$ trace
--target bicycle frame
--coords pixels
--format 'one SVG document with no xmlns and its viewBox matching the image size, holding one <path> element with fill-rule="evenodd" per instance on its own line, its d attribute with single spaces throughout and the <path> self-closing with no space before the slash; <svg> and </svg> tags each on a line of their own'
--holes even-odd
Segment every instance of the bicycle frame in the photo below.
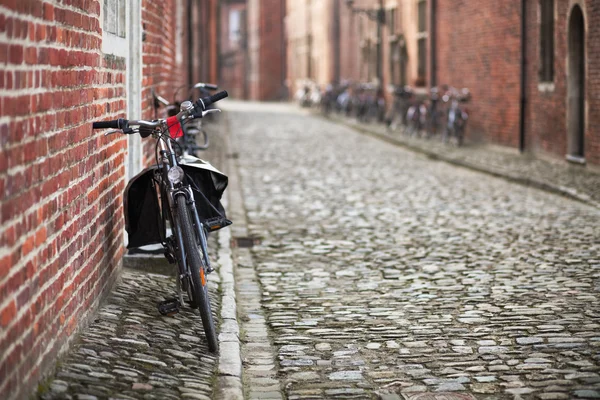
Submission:
<svg viewBox="0 0 600 400">
<path fill-rule="evenodd" d="M 178 296 L 183 304 L 183 300 L 181 290 L 182 284 L 184 279 L 189 278 L 190 274 L 184 249 L 181 227 L 173 221 L 173 217 L 180 212 L 190 212 L 193 220 L 196 233 L 202 252 L 202 258 L 204 262 L 205 271 L 201 271 L 201 274 L 205 274 L 211 270 L 210 263 L 207 252 L 207 241 L 206 232 L 198 214 L 192 190 L 189 184 L 175 184 L 168 178 L 168 174 L 171 169 L 178 166 L 177 157 L 170 141 L 166 141 L 159 139 L 160 146 L 159 153 L 162 167 L 161 174 L 161 184 L 167 195 L 167 205 L 161 200 L 161 212 L 164 215 L 166 208 L 170 211 L 166 214 L 171 227 L 175 227 L 174 237 L 177 245 L 177 254 L 172 254 L 176 257 L 179 271 L 178 282 Z M 175 199 L 177 195 L 182 195 L 186 197 L 186 202 L 188 210 L 178 210 Z M 174 250 L 165 246 L 168 252 Z"/>
</svg>

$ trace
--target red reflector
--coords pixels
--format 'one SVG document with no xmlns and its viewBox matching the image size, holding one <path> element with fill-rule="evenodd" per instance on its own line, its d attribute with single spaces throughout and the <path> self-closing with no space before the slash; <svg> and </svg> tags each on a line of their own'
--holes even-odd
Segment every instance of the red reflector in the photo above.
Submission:
<svg viewBox="0 0 600 400">
<path fill-rule="evenodd" d="M 168 118 L 167 118 L 166 122 L 169 129 L 169 133 L 171 138 L 175 139 L 183 136 L 183 131 L 180 123 L 176 116 L 172 116 Z"/>
</svg>

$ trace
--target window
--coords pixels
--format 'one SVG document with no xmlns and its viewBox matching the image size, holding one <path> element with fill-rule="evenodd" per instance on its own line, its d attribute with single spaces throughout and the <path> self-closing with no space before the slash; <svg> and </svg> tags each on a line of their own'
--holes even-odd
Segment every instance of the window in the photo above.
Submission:
<svg viewBox="0 0 600 400">
<path fill-rule="evenodd" d="M 126 28 L 127 24 L 128 0 L 103 0 L 102 8 L 101 12 L 102 16 L 102 49 L 104 53 L 111 54 L 121 57 L 126 57 L 128 53 L 128 45 Z M 139 3 L 136 7 L 132 4 L 140 2 L 134 1 L 130 4 L 133 10 L 139 10 Z"/>
<path fill-rule="evenodd" d="M 426 38 L 422 38 L 418 40 L 418 71 L 417 76 L 419 80 L 419 86 L 425 86 L 426 65 L 427 61 L 426 46 Z"/>
<path fill-rule="evenodd" d="M 122 38 L 126 38 L 126 0 L 104 0 L 103 5 L 104 18 L 103 23 L 103 30 L 108 33 L 115 35 Z"/>
<path fill-rule="evenodd" d="M 425 86 L 426 84 L 427 52 L 427 39 L 428 37 L 426 17 L 427 13 L 427 1 L 421 0 L 418 4 L 418 15 L 417 52 L 417 77 L 416 86 Z"/>
<path fill-rule="evenodd" d="M 540 0 L 540 12 L 541 16 L 540 33 L 540 82 L 553 82 L 554 76 L 554 0 Z"/>
<path fill-rule="evenodd" d="M 406 74 L 407 72 L 407 55 L 405 43 L 403 37 L 401 40 L 399 38 L 390 43 L 390 55 L 391 53 L 390 61 L 391 83 L 394 85 L 399 86 L 399 85 L 403 86 L 407 84 Z"/>
<path fill-rule="evenodd" d="M 426 8 L 427 2 L 425 1 L 419 1 L 418 6 L 418 32 L 422 32 L 426 31 Z"/>
<path fill-rule="evenodd" d="M 389 31 L 388 31 L 390 35 L 394 35 L 396 32 L 396 9 L 390 9 L 388 12 L 388 17 L 386 21 Z"/>
<path fill-rule="evenodd" d="M 233 44 L 238 44 L 241 39 L 241 12 L 238 10 L 231 10 L 229 14 L 229 41 Z"/>
</svg>

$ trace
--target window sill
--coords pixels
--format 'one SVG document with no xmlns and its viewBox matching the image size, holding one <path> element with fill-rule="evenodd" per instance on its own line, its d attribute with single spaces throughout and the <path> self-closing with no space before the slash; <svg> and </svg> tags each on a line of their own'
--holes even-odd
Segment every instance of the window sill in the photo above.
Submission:
<svg viewBox="0 0 600 400">
<path fill-rule="evenodd" d="M 538 83 L 538 91 L 544 93 L 551 93 L 555 91 L 555 84 L 552 82 L 540 82 L 542 83 Z"/>
<path fill-rule="evenodd" d="M 586 160 L 585 157 L 573 155 L 566 155 L 566 160 L 571 163 L 575 164 L 584 165 L 586 164 Z"/>
</svg>

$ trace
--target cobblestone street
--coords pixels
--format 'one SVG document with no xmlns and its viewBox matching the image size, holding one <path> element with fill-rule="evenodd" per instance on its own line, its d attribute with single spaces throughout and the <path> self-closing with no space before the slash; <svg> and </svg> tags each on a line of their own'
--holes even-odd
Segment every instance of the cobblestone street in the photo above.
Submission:
<svg viewBox="0 0 600 400">
<path fill-rule="evenodd" d="M 188 307 L 182 307 L 180 313 L 173 317 L 159 316 L 155 303 L 175 293 L 175 279 L 167 276 L 124 269 L 121 280 L 89 328 L 85 330 L 57 365 L 55 377 L 40 385 L 38 394 L 41 399 L 104 399 L 108 398 L 131 399 L 172 399 L 189 398 L 211 400 L 216 374 L 217 357 L 208 352 L 199 315 Z M 213 289 L 211 300 L 218 299 L 217 292 Z M 219 309 L 217 303 L 213 301 L 213 313 Z"/>
<path fill-rule="evenodd" d="M 303 112 L 289 105 L 228 103 L 227 107 L 232 146 L 237 158 L 249 234 L 260 240 L 249 253 L 237 252 L 238 272 L 255 267 L 259 290 L 249 288 L 243 303 L 253 292 L 263 307 L 240 315 L 245 380 L 251 398 L 336 398 L 431 399 L 421 393 L 453 393 L 447 399 L 551 399 L 600 398 L 600 211 L 565 198 L 430 159 Z M 263 321 L 271 343 L 256 344 L 262 330 L 252 323 Z M 261 392 L 252 391 L 261 382 L 272 387 Z M 264 361 L 255 357 L 254 345 L 260 346 Z M 277 360 L 269 365 L 269 353 Z"/>
</svg>

